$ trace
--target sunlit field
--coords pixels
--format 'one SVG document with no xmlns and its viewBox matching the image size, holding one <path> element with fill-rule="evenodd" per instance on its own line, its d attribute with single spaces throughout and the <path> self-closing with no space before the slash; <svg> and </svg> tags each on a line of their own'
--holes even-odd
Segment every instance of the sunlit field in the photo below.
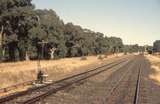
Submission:
<svg viewBox="0 0 160 104">
<path fill-rule="evenodd" d="M 2 63 L 0 65 L 0 80 L 1 84 L 0 88 L 5 87 L 18 83 L 26 81 L 35 80 L 37 75 L 37 65 L 38 61 L 22 61 L 24 62 Z M 49 60 L 47 61 L 43 60 L 40 62 L 41 64 L 42 71 L 46 74 L 48 74 L 50 79 L 55 80 L 62 77 L 66 74 L 79 70 L 80 67 L 94 64 L 98 64 L 97 65 L 101 63 L 101 60 L 98 59 L 97 56 L 88 56 L 86 60 L 81 60 L 81 57 L 75 58 L 68 58 L 56 60 Z M 106 58 L 110 58 L 115 57 L 118 55 L 111 55 Z M 82 71 L 84 70 L 82 69 L 81 69 Z"/>
</svg>

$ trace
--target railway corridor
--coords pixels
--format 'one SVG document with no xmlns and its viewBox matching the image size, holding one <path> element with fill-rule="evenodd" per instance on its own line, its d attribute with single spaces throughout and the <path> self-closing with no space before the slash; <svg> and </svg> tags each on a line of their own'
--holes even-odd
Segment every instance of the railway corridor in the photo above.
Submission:
<svg viewBox="0 0 160 104">
<path fill-rule="evenodd" d="M 146 60 L 144 56 L 136 56 L 134 60 L 123 67 L 119 69 L 120 65 L 114 68 L 112 68 L 112 72 L 108 72 L 108 71 L 105 72 L 88 79 L 72 86 L 64 90 L 50 96 L 40 102 L 42 104 L 160 104 L 159 94 L 160 90 L 160 86 L 156 85 L 150 78 L 149 80 L 149 74 L 152 73 L 149 62 Z M 138 81 L 138 76 L 139 78 L 139 86 L 137 85 Z"/>
<path fill-rule="evenodd" d="M 160 90 L 160 86 L 156 84 L 155 80 L 150 79 L 149 76 L 152 72 L 150 63 L 149 62 L 144 56 L 140 55 L 136 56 L 131 56 L 124 58 L 122 58 L 112 63 L 104 65 L 104 66 L 97 68 L 91 70 L 80 74 L 69 77 L 66 78 L 49 85 L 48 86 L 29 91 L 26 93 L 19 94 L 20 96 L 4 103 L 5 104 L 160 104 L 160 98 L 159 100 L 160 94 L 159 95 Z"/>
</svg>

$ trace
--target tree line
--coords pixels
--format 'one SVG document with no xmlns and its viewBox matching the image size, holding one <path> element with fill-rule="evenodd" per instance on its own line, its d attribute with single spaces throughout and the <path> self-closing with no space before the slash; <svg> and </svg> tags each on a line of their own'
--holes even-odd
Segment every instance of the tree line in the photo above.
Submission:
<svg viewBox="0 0 160 104">
<path fill-rule="evenodd" d="M 95 55 L 99 54 L 108 53 L 122 52 L 126 49 L 126 51 L 136 51 L 128 46 L 124 46 L 121 38 L 115 37 L 108 37 L 102 33 L 83 28 L 80 26 L 72 24 L 74 23 L 69 23 L 65 24 L 61 18 L 52 10 L 47 10 L 35 9 L 35 7 L 30 0 L 0 0 L 0 52 L 0 56 L 1 60 L 6 60 L 10 61 L 23 60 L 36 59 L 40 58 L 45 59 L 49 59 L 69 57 L 74 57 L 90 55 Z M 137 46 L 133 47 L 137 49 Z"/>
<path fill-rule="evenodd" d="M 133 44 L 135 45 L 124 45 L 124 49 L 123 47 L 124 52 L 132 53 L 135 52 L 144 52 L 145 50 L 145 46 L 140 46 L 137 44 Z"/>
<path fill-rule="evenodd" d="M 156 40 L 153 44 L 153 52 L 160 52 L 160 40 Z"/>
</svg>

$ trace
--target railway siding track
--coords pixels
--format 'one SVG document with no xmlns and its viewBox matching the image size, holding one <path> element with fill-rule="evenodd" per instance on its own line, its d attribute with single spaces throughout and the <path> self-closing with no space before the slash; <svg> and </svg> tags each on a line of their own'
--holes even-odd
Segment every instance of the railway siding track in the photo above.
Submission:
<svg viewBox="0 0 160 104">
<path fill-rule="evenodd" d="M 13 94 L 14 90 L 16 90 L 20 88 L 23 88 L 27 86 L 34 85 L 32 84 L 36 83 L 37 80 L 29 80 L 31 81 L 27 81 L 20 83 L 18 83 L 14 85 L 9 86 L 4 88 L 0 88 L 0 95 L 9 94 L 11 91 Z M 103 67 L 103 66 L 102 65 L 102 67 Z M 60 80 L 59 79 L 59 81 L 60 81 Z"/>
<path fill-rule="evenodd" d="M 74 104 L 76 104 L 75 102 L 77 102 L 77 104 L 101 104 L 160 104 L 158 103 L 149 103 L 148 100 L 149 95 L 147 91 L 146 93 L 146 88 L 148 85 L 148 83 L 146 83 L 146 77 L 148 77 L 149 73 L 145 71 L 150 67 L 146 65 L 146 61 L 143 56 L 140 56 L 133 60 L 131 64 L 126 65 L 121 69 L 120 70 L 117 66 L 116 68 L 119 70 L 114 71 L 105 81 L 96 86 L 97 83 L 91 82 L 91 85 L 88 86 L 84 84 L 78 88 L 72 89 L 69 90 L 71 91 L 66 91 L 67 95 L 62 95 L 65 94 L 65 90 L 60 93 L 60 95 L 51 96 L 45 99 L 40 101 L 41 102 L 36 102 L 36 104 L 46 104 L 44 103 L 52 104 L 52 102 L 56 102 L 56 104 L 61 104 L 65 103 L 68 104 L 72 103 L 71 98 L 69 98 L 75 95 L 75 99 L 74 96 L 73 99 Z M 92 90 L 88 89 L 89 88 L 95 85 Z M 83 91 L 81 92 L 82 87 L 83 88 L 87 88 Z M 86 96 L 80 96 L 80 94 L 83 95 L 86 94 Z M 97 91 L 92 91 L 96 88 Z M 62 102 L 61 99 L 61 98 L 63 98 Z M 91 96 L 90 98 L 89 96 L 90 94 Z M 80 92 L 80 93 L 79 95 L 78 92 Z M 88 98 L 85 97 L 87 97 L 88 95 Z M 90 101 L 92 102 L 87 102 Z"/>
<path fill-rule="evenodd" d="M 26 99 L 23 101 L 19 101 L 19 104 L 33 104 L 37 101 L 39 101 L 39 100 L 44 98 L 52 94 L 57 92 L 58 91 L 65 89 L 65 88 L 81 81 L 96 75 L 105 71 L 109 69 L 122 63 L 121 61 L 119 64 L 119 62 L 115 64 L 107 67 L 105 69 L 99 70 L 94 70 L 97 72 L 89 73 L 90 74 L 86 73 L 89 75 L 85 75 L 85 73 L 83 76 L 79 76 L 76 78 L 70 79 L 66 82 L 62 83 L 64 82 L 60 83 L 58 83 L 58 85 L 52 88 L 46 92 L 46 91 L 43 92 L 42 90 L 42 94 L 37 95 L 36 97 L 32 97 L 26 100 Z"/>
<path fill-rule="evenodd" d="M 113 67 L 126 61 L 125 59 L 121 60 L 120 60 L 116 62 L 115 62 L 99 67 L 92 70 L 90 70 L 86 72 L 71 76 L 72 77 L 68 77 L 64 79 L 54 82 L 50 84 L 45 85 L 38 88 L 34 88 L 29 90 L 18 93 L 1 98 L 0 99 L 0 103 L 8 102 L 5 104 L 9 104 L 7 103 L 11 101 L 9 100 L 13 100 L 14 102 L 15 98 L 17 103 L 20 102 L 18 103 L 25 104 L 29 104 L 41 99 L 42 98 L 47 96 L 53 93 L 58 91 L 59 90 L 63 89 L 68 86 L 80 81 L 88 78 L 95 75 L 107 70 L 108 69 Z M 31 94 L 32 96 L 32 94 L 35 96 L 29 97 L 31 98 L 25 101 L 24 100 L 23 98 L 19 98 L 21 99 L 20 101 L 18 98 L 19 97 L 26 95 L 29 98 L 27 95 L 27 94 Z M 59 83 L 69 80 L 73 78 L 74 78 L 77 77 L 77 80 L 74 81 L 69 83 L 67 82 L 66 84 L 62 85 L 58 85 Z M 103 70 L 105 69 L 102 70 L 99 70 L 100 69 L 105 67 L 107 69 Z M 38 92 L 36 93 L 31 93 L 34 91 Z M 12 104 L 13 104 L 13 102 L 9 103 Z M 82 78 L 79 76 L 83 76 Z M 93 73 L 92 72 L 94 72 L 95 70 L 95 73 Z M 88 74 L 89 73 L 91 73 L 92 73 L 92 74 Z M 47 88 L 47 93 L 46 91 Z M 17 98 L 18 99 L 18 100 L 17 102 Z M 99 71 L 97 71 L 98 69 Z M 87 73 L 88 75 L 86 75 Z"/>
<path fill-rule="evenodd" d="M 21 83 L 10 86 L 5 88 L 1 88 L 0 90 L 0 94 L 5 93 L 7 93 L 13 90 L 15 90 L 19 88 L 24 87 L 28 85 L 32 85 L 36 80 L 32 80 L 34 81 L 28 81 Z"/>
</svg>

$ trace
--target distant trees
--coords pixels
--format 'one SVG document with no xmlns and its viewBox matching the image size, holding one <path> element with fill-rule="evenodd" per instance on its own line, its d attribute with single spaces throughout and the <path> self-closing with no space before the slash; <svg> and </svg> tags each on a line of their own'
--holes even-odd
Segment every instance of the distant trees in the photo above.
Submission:
<svg viewBox="0 0 160 104">
<path fill-rule="evenodd" d="M 56 58 L 71 57 L 91 55 L 101 54 L 105 53 L 109 53 L 122 52 L 124 48 L 123 44 L 122 39 L 115 37 L 108 37 L 101 33 L 92 31 L 88 29 L 83 29 L 82 27 L 69 23 L 65 24 L 53 10 L 35 10 L 33 5 L 30 0 L 0 0 L 0 47 L 1 49 L 0 56 L 10 61 L 36 59 L 40 57 L 44 59 Z"/>
<path fill-rule="evenodd" d="M 149 54 L 153 54 L 153 46 L 148 46 L 147 45 L 146 50 Z"/>
<path fill-rule="evenodd" d="M 113 53 L 118 52 L 122 52 L 123 50 L 123 46 L 124 48 L 123 43 L 121 38 L 113 37 L 111 37 L 107 39 L 108 41 L 109 47 L 109 51 Z"/>
<path fill-rule="evenodd" d="M 153 44 L 153 51 L 156 52 L 160 52 L 160 40 L 156 40 Z"/>
<path fill-rule="evenodd" d="M 145 47 L 144 46 L 140 46 L 137 44 L 133 45 L 125 45 L 123 49 L 125 53 L 126 52 L 132 53 L 135 52 L 144 52 L 145 51 Z"/>
</svg>

